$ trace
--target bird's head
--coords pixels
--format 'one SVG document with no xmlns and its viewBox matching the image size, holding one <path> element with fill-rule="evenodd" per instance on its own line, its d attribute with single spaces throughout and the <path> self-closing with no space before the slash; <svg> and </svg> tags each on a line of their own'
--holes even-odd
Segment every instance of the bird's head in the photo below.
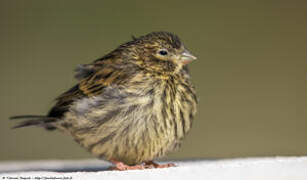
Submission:
<svg viewBox="0 0 307 180">
<path fill-rule="evenodd" d="M 168 32 L 153 32 L 146 35 L 137 38 L 133 37 L 133 40 L 121 46 L 122 49 L 126 49 L 125 52 L 126 56 L 132 62 L 149 71 L 159 73 L 166 74 L 170 74 L 177 73 L 186 65 L 192 61 L 196 59 L 185 47 L 181 41 L 178 36 Z"/>
</svg>

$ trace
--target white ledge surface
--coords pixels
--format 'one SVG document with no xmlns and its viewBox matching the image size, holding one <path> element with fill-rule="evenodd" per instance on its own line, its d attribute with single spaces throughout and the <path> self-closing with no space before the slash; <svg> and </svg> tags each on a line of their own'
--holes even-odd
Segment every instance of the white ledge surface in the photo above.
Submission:
<svg viewBox="0 0 307 180">
<path fill-rule="evenodd" d="M 31 180 L 59 180 L 63 179 L 82 180 L 96 180 L 119 179 L 123 180 L 130 179 L 136 180 L 140 179 L 153 180 L 165 179 L 169 180 L 172 179 L 176 180 L 185 179 L 192 180 L 196 179 L 215 180 L 266 180 L 307 180 L 307 157 L 268 157 L 264 158 L 248 158 L 236 159 L 212 160 L 175 161 L 177 167 L 162 169 L 134 170 L 126 171 L 106 171 L 110 164 L 100 160 L 83 160 L 65 161 L 55 160 L 41 161 L 11 162 L 0 162 L 0 180 L 26 179 Z"/>
</svg>

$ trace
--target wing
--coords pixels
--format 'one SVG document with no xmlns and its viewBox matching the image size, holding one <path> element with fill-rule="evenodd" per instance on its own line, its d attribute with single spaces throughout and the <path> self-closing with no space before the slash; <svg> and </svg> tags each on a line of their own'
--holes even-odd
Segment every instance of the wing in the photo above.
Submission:
<svg viewBox="0 0 307 180">
<path fill-rule="evenodd" d="M 132 68 L 137 68 L 130 64 L 126 64 L 119 60 L 106 59 L 108 60 L 96 61 L 92 64 L 81 67 L 87 69 L 81 73 L 82 70 L 79 70 L 79 83 L 61 95 L 56 99 L 57 103 L 48 113 L 48 117 L 52 117 L 61 118 L 64 114 L 64 113 L 68 111 L 71 104 L 75 101 L 82 98 L 96 96 L 102 93 L 106 87 L 111 86 L 120 86 L 126 84 L 136 71 Z"/>
</svg>

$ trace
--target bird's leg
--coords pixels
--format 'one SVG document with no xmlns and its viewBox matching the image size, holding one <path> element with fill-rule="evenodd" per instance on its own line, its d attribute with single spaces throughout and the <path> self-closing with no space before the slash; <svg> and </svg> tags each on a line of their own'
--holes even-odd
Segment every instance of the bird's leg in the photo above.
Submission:
<svg viewBox="0 0 307 180">
<path fill-rule="evenodd" d="M 163 168 L 174 167 L 177 166 L 173 163 L 161 164 L 156 163 L 152 161 L 147 161 L 146 163 L 145 161 L 145 166 L 148 168 Z"/>
<path fill-rule="evenodd" d="M 117 170 L 121 171 L 128 170 L 140 170 L 148 168 L 142 164 L 139 165 L 135 165 L 131 166 L 119 161 L 114 160 L 110 160 L 115 166 L 116 167 L 111 167 L 108 169 L 113 170 Z"/>
<path fill-rule="evenodd" d="M 108 168 L 111 170 L 117 170 L 121 171 L 130 170 L 141 170 L 146 169 L 159 168 L 163 168 L 174 167 L 177 166 L 173 163 L 161 164 L 156 163 L 152 161 L 146 161 L 144 164 L 134 165 L 131 166 L 119 161 L 113 160 L 109 160 L 116 166 Z"/>
</svg>

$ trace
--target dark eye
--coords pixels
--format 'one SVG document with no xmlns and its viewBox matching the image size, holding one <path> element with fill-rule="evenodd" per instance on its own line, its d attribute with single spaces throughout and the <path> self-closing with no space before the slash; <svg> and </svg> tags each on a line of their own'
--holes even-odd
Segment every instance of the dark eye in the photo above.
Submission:
<svg viewBox="0 0 307 180">
<path fill-rule="evenodd" d="M 159 53 L 159 54 L 164 56 L 168 54 L 168 52 L 164 50 L 160 50 Z"/>
</svg>

